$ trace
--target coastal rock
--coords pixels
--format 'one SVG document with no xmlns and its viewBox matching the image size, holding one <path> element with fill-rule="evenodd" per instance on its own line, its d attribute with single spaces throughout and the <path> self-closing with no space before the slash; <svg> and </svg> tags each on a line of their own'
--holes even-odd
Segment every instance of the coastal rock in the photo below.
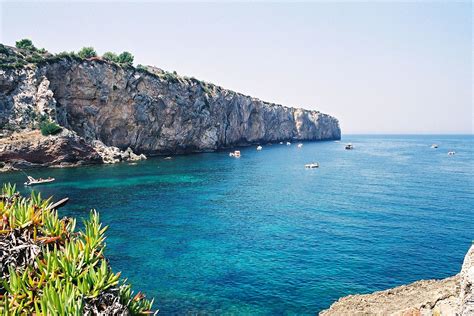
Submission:
<svg viewBox="0 0 474 316">
<path fill-rule="evenodd" d="M 98 163 L 102 162 L 100 155 L 86 142 L 75 134 L 69 131 L 64 131 L 56 136 L 44 136 L 38 131 L 32 131 L 15 134 L 0 140 L 0 162 L 4 163 L 3 167 L 7 169 L 20 169 L 24 168 L 56 165 L 61 166 L 67 166 L 83 164 Z"/>
<path fill-rule="evenodd" d="M 155 67 L 124 67 L 99 59 L 84 60 L 69 58 L 58 58 L 35 65 L 29 64 L 19 69 L 0 69 L 0 139 L 13 134 L 27 133 L 38 128 L 40 121 L 46 119 L 58 123 L 64 130 L 75 134 L 73 142 L 90 145 L 105 163 L 145 159 L 145 155 L 163 155 L 212 151 L 229 147 L 292 140 L 323 140 L 340 139 L 341 133 L 337 119 L 319 112 L 292 108 L 266 102 L 192 78 L 182 77 Z M 67 160 L 80 161 L 96 161 L 82 156 L 89 148 L 69 154 L 52 151 L 58 158 L 35 159 L 38 154 L 34 146 L 30 151 L 25 147 L 3 154 L 2 159 L 20 159 L 24 163 L 40 164 L 61 161 L 67 156 Z M 56 145 L 56 149 L 65 148 L 73 140 L 67 137 L 61 146 Z M 75 153 L 79 155 L 75 160 L 69 157 Z M 12 162 L 3 160 L 4 165 Z"/>
<path fill-rule="evenodd" d="M 125 151 L 121 151 L 118 147 L 104 145 L 101 141 L 97 140 L 92 141 L 92 145 L 96 151 L 101 157 L 104 163 L 109 164 L 117 163 L 123 161 L 132 161 L 147 160 L 146 156 L 143 154 L 138 155 L 134 153 L 132 149 L 128 147 Z"/>
<path fill-rule="evenodd" d="M 459 299 L 459 314 L 463 316 L 474 315 L 474 246 L 472 246 L 470 250 L 466 256 L 463 263 L 461 272 L 460 273 L 461 287 Z"/>
<path fill-rule="evenodd" d="M 20 70 L 9 70 L 11 71 L 0 70 L 0 129 L 4 130 L 3 134 L 10 134 L 16 130 L 32 128 L 39 116 L 43 116 L 48 119 L 55 120 L 55 116 L 56 102 L 54 98 L 53 93 L 49 88 L 49 82 L 45 76 L 39 74 L 37 70 L 26 67 Z"/>
<path fill-rule="evenodd" d="M 375 292 L 371 294 L 355 295 L 350 295 L 342 298 L 330 306 L 330 308 L 319 313 L 320 316 L 351 315 L 380 315 L 409 316 L 418 315 L 422 316 L 435 315 L 455 315 L 470 316 L 474 315 L 474 298 L 473 294 L 474 266 L 474 246 L 471 247 L 466 256 L 460 273 L 454 276 L 440 280 L 424 280 L 401 286 L 388 290 Z"/>
<path fill-rule="evenodd" d="M 132 68 L 123 68 L 100 61 L 88 61 L 73 65 L 65 62 L 52 65 L 45 70 L 57 102 L 58 122 L 63 126 L 75 131 L 84 138 L 101 140 L 106 146 L 115 146 L 123 150 L 129 147 L 136 152 L 154 154 L 166 154 L 208 151 L 239 145 L 246 145 L 261 142 L 274 142 L 288 139 L 309 140 L 340 139 L 340 131 L 337 120 L 320 112 L 289 108 L 269 103 L 211 85 L 205 86 L 201 81 L 175 76 L 165 76 L 154 68 L 153 72 L 138 71 Z"/>
</svg>

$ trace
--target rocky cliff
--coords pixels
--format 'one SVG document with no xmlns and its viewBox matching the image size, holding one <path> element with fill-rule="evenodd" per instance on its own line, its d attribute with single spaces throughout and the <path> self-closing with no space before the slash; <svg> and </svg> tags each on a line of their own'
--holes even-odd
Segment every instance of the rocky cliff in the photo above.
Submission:
<svg viewBox="0 0 474 316">
<path fill-rule="evenodd" d="M 469 250 L 465 258 L 460 273 L 452 277 L 440 280 L 424 280 L 401 286 L 391 289 L 370 294 L 358 295 L 350 295 L 341 299 L 336 302 L 328 309 L 321 312 L 319 316 L 368 315 L 418 316 L 445 315 L 474 316 L 474 244 Z"/>
<path fill-rule="evenodd" d="M 229 147 L 289 140 L 321 140 L 340 139 L 340 128 L 337 120 L 326 114 L 269 103 L 191 78 L 182 77 L 154 67 L 136 67 L 123 66 L 97 58 L 81 59 L 76 57 L 44 55 L 32 62 L 14 66 L 0 67 L 0 134 L 10 135 L 10 130 L 22 131 L 32 129 L 39 116 L 56 122 L 65 129 L 73 132 L 90 144 L 95 141 L 124 150 L 130 147 L 134 152 L 152 155 L 212 151 Z M 7 47 L 7 54 L 19 56 L 23 51 Z"/>
</svg>

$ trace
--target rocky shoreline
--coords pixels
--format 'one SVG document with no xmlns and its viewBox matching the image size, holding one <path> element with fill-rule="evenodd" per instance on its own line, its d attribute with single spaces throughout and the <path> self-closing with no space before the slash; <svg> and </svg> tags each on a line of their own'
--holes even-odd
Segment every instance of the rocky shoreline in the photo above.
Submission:
<svg viewBox="0 0 474 316">
<path fill-rule="evenodd" d="M 366 315 L 391 315 L 395 316 L 448 315 L 470 316 L 474 315 L 474 244 L 469 250 L 465 257 L 460 273 L 454 276 L 440 280 L 423 280 L 383 291 L 375 292 L 371 294 L 355 295 L 350 295 L 342 298 L 331 305 L 329 309 L 320 312 L 319 316 Z"/>
<path fill-rule="evenodd" d="M 143 159 L 145 155 L 167 155 L 214 151 L 227 148 L 292 140 L 339 140 L 341 135 L 338 119 L 322 113 L 270 103 L 192 78 L 185 77 L 153 67 L 122 65 L 97 57 L 86 59 L 75 56 L 45 54 L 40 57 L 36 51 L 34 63 L 27 56 L 29 51 L 3 46 L 0 59 L 5 60 L 0 68 L 0 144 L 1 148 L 0 161 L 6 166 L 17 168 L 94 163 L 112 163 L 125 160 Z M 49 120 L 63 129 L 60 134 L 44 138 L 30 134 L 38 129 L 39 121 Z M 19 66 L 7 64 L 13 57 L 25 62 Z"/>
<path fill-rule="evenodd" d="M 27 132 L 17 133 L 4 138 L 0 138 L 0 172 L 13 171 L 17 170 L 44 167 L 58 167 L 60 168 L 94 164 L 110 164 L 125 161 L 136 161 L 148 159 L 143 154 L 137 155 L 129 148 L 123 151 L 113 146 L 106 146 L 100 141 L 87 142 L 72 131 L 64 130 L 59 135 L 52 135 L 44 136 L 37 130 L 32 130 Z"/>
</svg>

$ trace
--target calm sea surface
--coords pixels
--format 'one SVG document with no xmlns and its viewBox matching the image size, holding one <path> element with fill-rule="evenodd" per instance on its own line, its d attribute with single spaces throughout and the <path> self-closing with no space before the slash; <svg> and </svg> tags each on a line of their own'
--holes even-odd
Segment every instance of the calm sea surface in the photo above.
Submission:
<svg viewBox="0 0 474 316">
<path fill-rule="evenodd" d="M 106 252 L 114 269 L 155 300 L 161 315 L 186 314 L 257 314 L 261 315 L 296 314 L 315 314 L 341 296 L 384 289 L 425 278 L 442 278 L 457 273 L 474 236 L 474 136 L 345 136 L 341 142 L 312 142 L 299 149 L 294 145 L 264 145 L 263 151 L 257 152 L 254 147 L 242 149 L 241 159 L 230 158 L 226 152 L 180 156 L 170 160 L 155 158 L 134 165 L 124 164 L 63 169 L 44 169 L 28 171 L 34 177 L 56 177 L 56 183 L 35 187 L 45 196 L 54 195 L 55 199 L 70 197 L 70 203 L 59 211 L 61 215 L 86 217 L 91 207 L 100 211 L 102 221 L 109 226 Z M 23 173 L 0 174 L 0 182 L 14 181 L 24 193 L 30 191 L 21 184 L 26 180 Z M 305 170 L 304 163 L 320 162 L 320 169 Z M 356 148 L 352 151 L 344 150 L 344 142 L 352 142 Z M 439 143 L 439 149 L 430 149 L 431 143 Z M 457 151 L 455 156 L 446 155 L 449 150 Z"/>
</svg>

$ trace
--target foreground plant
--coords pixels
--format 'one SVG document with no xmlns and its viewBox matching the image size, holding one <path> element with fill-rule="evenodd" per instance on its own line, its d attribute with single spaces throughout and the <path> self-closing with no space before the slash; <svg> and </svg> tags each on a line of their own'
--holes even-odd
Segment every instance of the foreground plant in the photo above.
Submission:
<svg viewBox="0 0 474 316">
<path fill-rule="evenodd" d="M 134 315 L 153 314 L 151 310 L 153 302 L 148 300 L 140 293 L 134 295 L 126 280 L 120 280 L 120 273 L 113 272 L 103 254 L 105 247 L 105 232 L 108 227 L 102 227 L 97 211 L 91 211 L 89 219 L 84 220 L 84 231 L 75 231 L 75 220 L 67 218 L 59 219 L 57 211 L 49 199 L 43 200 L 40 195 L 33 192 L 29 198 L 20 197 L 13 185 L 3 185 L 0 196 L 0 315 L 123 315 Z"/>
</svg>

